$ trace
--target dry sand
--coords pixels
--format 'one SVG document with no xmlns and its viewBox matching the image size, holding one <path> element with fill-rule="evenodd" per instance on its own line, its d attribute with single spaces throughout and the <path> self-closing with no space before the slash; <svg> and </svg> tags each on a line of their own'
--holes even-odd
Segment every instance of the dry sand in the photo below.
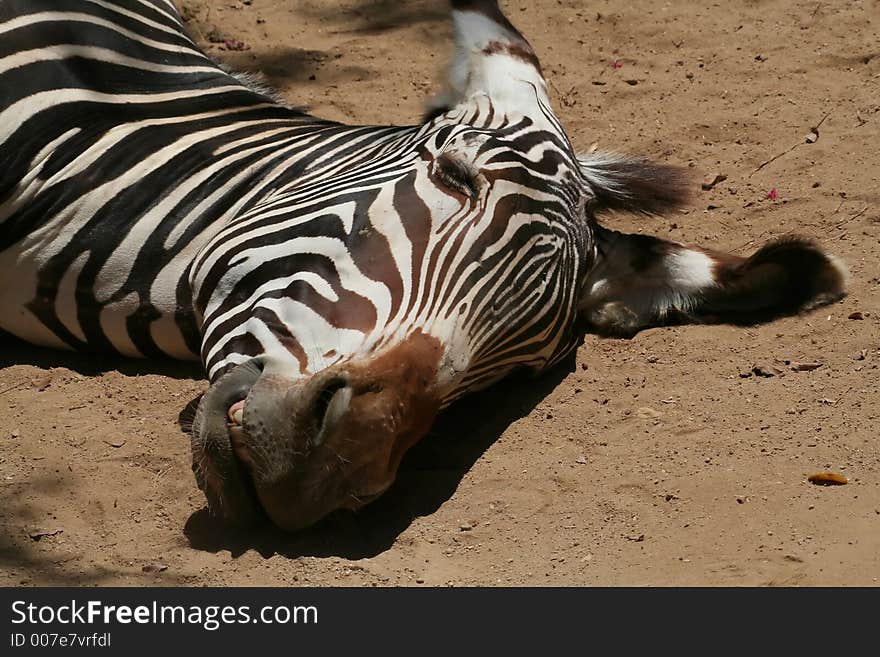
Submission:
<svg viewBox="0 0 880 657">
<path fill-rule="evenodd" d="M 791 232 L 816 237 L 847 262 L 853 275 L 848 298 L 821 311 L 752 328 L 696 326 L 648 330 L 629 340 L 587 338 L 570 365 L 538 380 L 516 380 L 456 407 L 406 460 L 397 485 L 378 502 L 357 514 L 341 514 L 298 536 L 266 531 L 232 537 L 209 520 L 191 473 L 188 441 L 177 427 L 178 412 L 205 387 L 199 368 L 95 359 L 3 343 L 0 356 L 0 584 L 205 585 L 550 585 L 876 585 L 880 576 L 880 463 L 877 438 L 880 362 L 880 4 L 874 0 L 851 2 L 592 2 L 561 1 L 503 3 L 542 58 L 559 114 L 578 146 L 622 150 L 692 167 L 697 179 L 727 175 L 712 191 L 698 191 L 690 210 L 663 218 L 609 217 L 609 225 L 747 254 L 763 240 Z M 261 71 L 292 102 L 327 118 L 359 123 L 406 123 L 416 120 L 449 50 L 443 2 L 185 0 L 182 4 L 192 30 L 212 55 L 239 68 Z M 837 487 L 814 487 L 806 476 L 824 470 L 841 472 L 851 483 Z M 822 364 L 812 371 L 793 371 L 795 363 Z M 745 376 L 756 366 L 775 376 Z M 817 142 L 804 139 L 821 122 Z"/>
</svg>

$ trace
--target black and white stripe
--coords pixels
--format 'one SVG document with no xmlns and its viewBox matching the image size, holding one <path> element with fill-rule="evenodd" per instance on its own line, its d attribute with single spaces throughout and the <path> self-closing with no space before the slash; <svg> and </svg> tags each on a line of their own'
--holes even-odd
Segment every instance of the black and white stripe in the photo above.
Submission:
<svg viewBox="0 0 880 657">
<path fill-rule="evenodd" d="M 138 357 L 202 358 L 212 380 L 236 364 L 264 354 L 291 377 L 307 376 L 352 355 L 377 352 L 419 329 L 448 344 L 449 399 L 497 378 L 516 366 L 544 367 L 574 345 L 573 311 L 592 247 L 583 213 L 585 187 L 581 168 L 556 117 L 542 102 L 541 120 L 499 111 L 488 97 L 446 112 L 425 125 L 409 127 L 353 127 L 320 120 L 285 106 L 212 63 L 186 35 L 173 5 L 162 0 L 6 0 L 0 10 L 0 206 L 0 276 L 11 283 L 0 292 L 0 328 L 33 342 L 64 348 L 105 350 Z M 472 199 L 438 185 L 438 158 L 464 148 L 481 181 Z"/>
</svg>

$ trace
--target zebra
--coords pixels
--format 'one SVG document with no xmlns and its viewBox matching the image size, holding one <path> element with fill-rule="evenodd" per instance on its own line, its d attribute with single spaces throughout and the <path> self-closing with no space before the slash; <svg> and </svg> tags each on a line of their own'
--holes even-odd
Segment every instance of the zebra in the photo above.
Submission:
<svg viewBox="0 0 880 657">
<path fill-rule="evenodd" d="M 320 119 L 290 106 L 246 76 L 231 73 L 209 59 L 192 40 L 171 0 L 3 0 L 0 20 L 0 330 L 36 345 L 137 357 L 202 360 L 208 384 L 191 425 L 193 472 L 212 512 L 233 525 L 265 518 L 287 530 L 302 529 L 337 509 L 356 509 L 380 496 L 392 484 L 403 454 L 428 431 L 438 413 L 458 397 L 492 384 L 515 370 L 544 371 L 572 353 L 587 332 L 628 337 L 646 327 L 685 322 L 756 322 L 830 303 L 845 294 L 845 266 L 809 239 L 790 237 L 770 242 L 746 258 L 605 227 L 597 220 L 608 210 L 658 215 L 686 204 L 688 183 L 682 169 L 635 156 L 577 152 L 553 109 L 537 53 L 493 0 L 451 0 L 455 45 L 443 91 L 430 101 L 424 119 L 412 126 L 357 126 Z"/>
</svg>

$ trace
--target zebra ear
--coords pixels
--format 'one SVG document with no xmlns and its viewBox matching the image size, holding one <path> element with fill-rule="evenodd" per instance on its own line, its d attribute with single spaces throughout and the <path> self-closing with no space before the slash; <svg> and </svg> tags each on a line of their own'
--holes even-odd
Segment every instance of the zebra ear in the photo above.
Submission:
<svg viewBox="0 0 880 657">
<path fill-rule="evenodd" d="M 689 246 L 646 235 L 626 234 L 606 229 L 596 224 L 593 232 L 597 243 L 597 261 L 586 279 L 580 302 L 581 319 L 595 333 L 628 337 L 647 327 L 680 323 L 724 323 L 748 325 L 812 309 L 836 300 L 844 295 L 848 274 L 845 265 L 812 242 L 798 237 L 786 237 L 767 243 L 748 258 Z"/>
<path fill-rule="evenodd" d="M 498 111 L 518 110 L 528 115 L 534 114 L 537 109 L 536 99 L 549 106 L 546 85 L 538 59 L 529 43 L 504 15 L 496 0 L 452 0 L 455 47 L 446 82 L 444 91 L 429 102 L 426 108 L 427 120 L 479 95 L 487 96 Z"/>
</svg>

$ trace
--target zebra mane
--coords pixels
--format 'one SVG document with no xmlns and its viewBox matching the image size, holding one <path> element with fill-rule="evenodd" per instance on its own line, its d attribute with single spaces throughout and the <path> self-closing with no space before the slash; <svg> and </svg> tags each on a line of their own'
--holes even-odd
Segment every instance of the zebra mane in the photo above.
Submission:
<svg viewBox="0 0 880 657">
<path fill-rule="evenodd" d="M 239 71 L 224 63 L 218 63 L 219 68 L 226 74 L 232 77 L 244 86 L 255 93 L 268 98 L 273 102 L 280 105 L 285 108 L 297 111 L 304 111 L 302 108 L 291 105 L 281 92 L 274 88 L 268 81 L 262 72 L 253 72 Z"/>
</svg>

